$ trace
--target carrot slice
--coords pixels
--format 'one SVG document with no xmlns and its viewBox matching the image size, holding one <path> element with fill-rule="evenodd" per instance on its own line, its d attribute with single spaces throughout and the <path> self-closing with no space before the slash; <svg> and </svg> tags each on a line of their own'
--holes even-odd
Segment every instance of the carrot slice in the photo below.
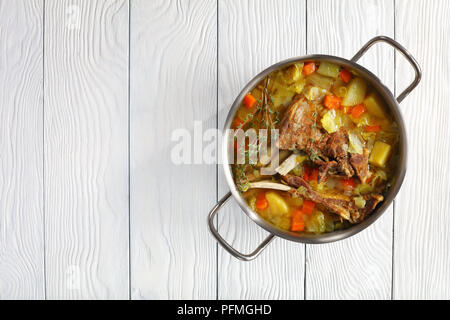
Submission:
<svg viewBox="0 0 450 320">
<path fill-rule="evenodd" d="M 314 62 L 309 62 L 304 65 L 302 70 L 305 75 L 309 75 L 316 71 L 316 66 Z"/>
<path fill-rule="evenodd" d="M 312 168 L 305 166 L 303 169 L 303 179 L 308 182 L 313 180 L 317 181 L 318 180 L 319 170 L 316 168 Z"/>
<path fill-rule="evenodd" d="M 319 170 L 317 168 L 313 168 L 310 173 L 309 175 L 310 181 L 318 181 Z"/>
<path fill-rule="evenodd" d="M 268 202 L 265 196 L 265 193 L 263 192 L 259 194 L 255 203 L 256 208 L 259 210 L 265 210 L 268 206 Z"/>
<path fill-rule="evenodd" d="M 379 125 L 368 125 L 366 126 L 365 127 L 365 131 L 368 132 L 379 132 L 381 129 Z"/>
<path fill-rule="evenodd" d="M 248 94 L 244 97 L 243 102 L 243 103 L 247 109 L 250 109 L 256 104 L 257 100 L 250 94 Z"/>
<path fill-rule="evenodd" d="M 303 213 L 307 214 L 311 214 L 312 213 L 315 206 L 315 204 L 314 202 L 309 200 L 305 200 L 303 203 L 302 209 L 301 209 Z"/>
<path fill-rule="evenodd" d="M 245 122 L 238 117 L 236 117 L 233 122 L 235 128 L 241 128 L 244 123 Z"/>
<path fill-rule="evenodd" d="M 352 77 L 350 72 L 345 69 L 342 69 L 339 75 L 340 78 L 346 83 L 348 83 L 351 79 Z"/>
<path fill-rule="evenodd" d="M 305 225 L 303 220 L 298 220 L 292 219 L 291 224 L 291 231 L 295 231 L 299 232 L 304 230 Z"/>
<path fill-rule="evenodd" d="M 302 216 L 303 216 L 303 212 L 302 211 L 298 209 L 294 209 L 292 213 L 291 224 L 291 231 L 303 231 L 305 226 L 304 223 Z"/>
<path fill-rule="evenodd" d="M 342 106 L 341 104 L 341 108 L 342 112 L 347 113 L 345 114 L 350 114 L 352 109 L 351 106 Z"/>
<path fill-rule="evenodd" d="M 348 189 L 352 189 L 355 188 L 356 184 L 355 180 L 352 178 L 345 178 L 341 179 L 341 182 L 344 188 Z"/>
<path fill-rule="evenodd" d="M 358 118 L 367 111 L 367 108 L 362 104 L 358 104 L 352 108 L 351 114 L 354 118 Z"/>
<path fill-rule="evenodd" d="M 324 101 L 324 105 L 329 109 L 334 109 L 336 110 L 340 108 L 342 99 L 336 96 L 332 95 L 326 95 Z"/>
</svg>

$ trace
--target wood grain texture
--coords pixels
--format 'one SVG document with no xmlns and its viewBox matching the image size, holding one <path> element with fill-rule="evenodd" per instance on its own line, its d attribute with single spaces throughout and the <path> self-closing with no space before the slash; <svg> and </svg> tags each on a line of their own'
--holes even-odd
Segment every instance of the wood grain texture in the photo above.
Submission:
<svg viewBox="0 0 450 320">
<path fill-rule="evenodd" d="M 44 172 L 46 231 L 46 274 L 48 299 L 70 299 L 129 298 L 128 272 L 128 68 L 128 2 L 124 0 L 92 1 L 46 1 L 45 7 L 45 82 L 44 87 L 45 107 L 45 167 Z"/>
<path fill-rule="evenodd" d="M 325 245 L 307 245 L 306 284 L 306 299 L 390 299 L 391 295 L 392 247 L 392 205 L 377 222 L 357 235 L 345 240 Z M 368 40 L 377 35 L 394 36 L 394 15 L 393 2 L 389 0 L 351 1 L 308 0 L 308 54 L 319 53 L 334 55 L 350 59 Z M 376 45 L 358 62 L 379 76 L 383 83 L 393 90 L 394 76 L 392 71 L 394 67 L 394 60 L 393 49 L 385 45 Z"/>
<path fill-rule="evenodd" d="M 261 1 L 219 0 L 219 84 L 218 125 L 222 129 L 231 104 L 244 85 L 255 75 L 272 64 L 290 57 L 304 55 L 306 42 L 305 33 L 306 22 L 305 15 L 305 1 L 290 1 L 268 0 Z M 244 263 L 229 255 L 226 251 L 219 247 L 218 278 L 218 299 L 303 299 L 304 277 L 304 244 L 275 239 L 256 260 Z M 219 214 L 219 231 L 233 246 L 244 252 L 251 252 L 268 234 L 247 217 L 232 199 Z M 229 190 L 224 177 L 222 167 L 219 165 L 219 198 Z"/>
<path fill-rule="evenodd" d="M 42 65 L 43 1 L 24 1 L 15 1 L 13 6 L 9 1 L 0 1 L 0 170 L 0 299 L 41 299 L 45 298 L 44 285 L 44 247 L 42 171 L 42 140 L 43 136 L 42 121 L 42 89 L 43 69 Z"/>
<path fill-rule="evenodd" d="M 178 128 L 190 135 L 190 141 L 201 141 L 203 132 L 216 126 L 216 95 L 217 89 L 216 66 L 216 2 L 208 0 L 194 1 L 132 1 L 131 14 L 130 82 L 131 86 L 130 100 L 131 116 L 130 127 L 131 151 L 130 155 L 131 175 L 131 290 L 133 299 L 214 299 L 216 295 L 216 245 L 207 228 L 206 215 L 216 201 L 216 169 L 214 165 L 205 163 L 176 165 L 171 158 L 171 151 L 180 140 L 172 141 L 172 135 Z M 201 155 L 201 150 L 189 149 L 192 153 L 191 162 L 196 156 Z M 194 136 L 200 125 L 203 129 L 198 138 Z M 204 142 L 203 148 L 210 143 Z"/>
<path fill-rule="evenodd" d="M 422 68 L 423 76 L 421 83 L 401 104 L 408 135 L 408 171 L 402 188 L 395 203 L 394 289 L 394 299 L 450 299 L 450 293 L 450 235 L 448 229 L 450 222 L 450 186 L 450 170 L 448 164 L 450 156 L 450 132 L 449 128 L 450 110 L 448 103 L 450 65 L 448 58 L 450 54 L 450 22 L 448 18 L 450 11 L 450 2 L 445 0 L 439 1 L 410 1 L 396 0 L 396 39 L 415 56 Z M 396 84 L 398 93 L 407 86 L 413 78 L 412 69 L 399 53 L 397 57 Z"/>
</svg>

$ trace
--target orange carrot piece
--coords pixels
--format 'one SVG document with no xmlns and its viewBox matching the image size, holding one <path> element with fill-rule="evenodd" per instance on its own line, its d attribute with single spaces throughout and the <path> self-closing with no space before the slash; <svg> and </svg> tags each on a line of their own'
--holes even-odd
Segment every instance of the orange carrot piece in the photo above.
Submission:
<svg viewBox="0 0 450 320">
<path fill-rule="evenodd" d="M 305 225 L 303 220 L 300 220 L 292 219 L 291 224 L 291 231 L 295 231 L 300 232 L 304 230 Z"/>
<path fill-rule="evenodd" d="M 309 200 L 305 200 L 303 203 L 302 209 L 301 209 L 304 214 L 310 214 L 312 213 L 315 206 L 315 204 L 314 202 Z"/>
<path fill-rule="evenodd" d="M 304 65 L 302 70 L 305 75 L 309 75 L 316 71 L 316 66 L 314 62 L 309 62 Z"/>
<path fill-rule="evenodd" d="M 248 94 L 244 97 L 243 102 L 243 103 L 247 109 L 250 109 L 256 104 L 257 100 L 250 94 Z"/>
<path fill-rule="evenodd" d="M 265 193 L 263 192 L 259 194 L 255 203 L 256 208 L 259 210 L 265 210 L 268 206 L 268 202 L 265 196 Z"/>
<path fill-rule="evenodd" d="M 341 179 L 341 182 L 344 188 L 348 189 L 352 189 L 355 188 L 356 184 L 355 180 L 352 178 L 345 178 Z"/>
<path fill-rule="evenodd" d="M 292 213 L 291 224 L 291 231 L 303 231 L 305 226 L 304 224 L 303 217 L 303 213 L 302 211 L 298 209 L 294 209 Z"/>
<path fill-rule="evenodd" d="M 362 104 L 358 104 L 352 108 L 351 114 L 354 118 L 358 118 L 367 111 L 367 108 Z"/>
<path fill-rule="evenodd" d="M 352 77 L 350 72 L 345 69 L 342 69 L 339 75 L 340 78 L 346 83 L 348 83 L 351 79 Z"/>
<path fill-rule="evenodd" d="M 235 128 L 241 128 L 244 123 L 245 122 L 238 117 L 236 117 L 233 122 Z"/>
<path fill-rule="evenodd" d="M 336 96 L 332 95 L 326 95 L 324 101 L 324 105 L 329 109 L 334 109 L 336 110 L 340 108 L 342 99 Z"/>
<path fill-rule="evenodd" d="M 310 181 L 318 181 L 319 170 L 317 168 L 313 168 L 310 173 L 309 176 Z"/>
<path fill-rule="evenodd" d="M 366 126 L 365 127 L 365 131 L 368 132 L 379 132 L 381 129 L 379 125 L 368 125 Z"/>
<path fill-rule="evenodd" d="M 350 114 L 352 109 L 351 106 L 342 106 L 341 104 L 341 108 L 342 112 L 347 113 L 345 114 Z"/>
</svg>

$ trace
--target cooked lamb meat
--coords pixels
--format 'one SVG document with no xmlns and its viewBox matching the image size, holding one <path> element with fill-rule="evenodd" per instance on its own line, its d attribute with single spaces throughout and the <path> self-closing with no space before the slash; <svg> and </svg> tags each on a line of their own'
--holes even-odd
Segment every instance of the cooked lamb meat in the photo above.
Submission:
<svg viewBox="0 0 450 320">
<path fill-rule="evenodd" d="M 292 175 L 287 175 L 282 178 L 290 185 L 296 188 L 304 187 L 304 192 L 302 195 L 307 198 L 322 206 L 328 210 L 337 214 L 344 219 L 349 221 L 352 223 L 356 223 L 362 221 L 377 205 L 377 204 L 383 200 L 383 196 L 379 194 L 368 194 L 363 196 L 366 203 L 363 209 L 357 207 L 351 198 L 343 194 L 327 194 L 314 191 L 309 183 L 300 177 Z"/>
<path fill-rule="evenodd" d="M 323 152 L 325 156 L 333 158 L 337 160 L 338 164 L 338 171 L 347 177 L 351 177 L 354 175 L 354 171 L 349 162 L 347 151 L 348 151 L 348 137 L 344 131 L 338 131 L 331 134 L 327 140 L 327 142 Z"/>
<path fill-rule="evenodd" d="M 369 155 L 369 150 L 365 148 L 363 150 L 363 154 L 351 154 L 350 158 L 350 162 L 354 169 L 356 173 L 356 174 L 362 183 L 366 183 L 367 180 L 370 176 L 368 161 Z"/>
<path fill-rule="evenodd" d="M 278 145 L 279 149 L 296 149 L 305 151 L 322 169 L 321 179 L 323 179 L 328 171 L 336 171 L 336 173 L 349 177 L 354 176 L 354 171 L 348 160 L 348 138 L 344 131 L 340 131 L 330 134 L 324 132 L 315 126 L 316 117 L 315 114 L 315 108 L 313 104 L 304 98 L 300 98 L 296 97 L 286 112 L 285 116 L 281 124 Z M 330 158 L 335 159 L 337 163 L 333 162 L 329 164 Z"/>
<path fill-rule="evenodd" d="M 319 172 L 318 181 L 319 183 L 324 181 L 327 175 L 335 175 L 338 169 L 338 164 L 337 162 L 333 160 L 334 161 L 315 161 L 315 162 L 319 167 Z"/>
<path fill-rule="evenodd" d="M 281 149 L 286 149 L 290 150 L 295 149 L 302 150 L 306 150 L 312 141 L 314 142 L 319 141 L 322 135 L 321 131 L 315 127 L 316 116 L 314 115 L 315 109 L 312 103 L 311 103 L 303 97 L 297 96 L 294 99 L 289 108 L 286 112 L 280 127 L 280 134 L 278 142 L 278 147 Z"/>
</svg>

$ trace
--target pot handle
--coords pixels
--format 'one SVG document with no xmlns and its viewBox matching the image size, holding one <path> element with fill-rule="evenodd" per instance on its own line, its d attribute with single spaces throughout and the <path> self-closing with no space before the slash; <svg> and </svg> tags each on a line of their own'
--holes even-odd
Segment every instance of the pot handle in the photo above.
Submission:
<svg viewBox="0 0 450 320">
<path fill-rule="evenodd" d="M 272 233 L 252 252 L 249 254 L 244 254 L 238 251 L 225 241 L 218 231 L 214 225 L 214 219 L 219 210 L 224 206 L 231 196 L 231 192 L 229 192 L 213 207 L 208 216 L 208 225 L 210 230 L 212 234 L 225 250 L 227 250 L 230 254 L 239 259 L 245 261 L 249 261 L 255 259 L 262 251 L 273 239 L 275 237 Z"/>
<path fill-rule="evenodd" d="M 418 63 L 412 55 L 400 44 L 393 39 L 386 36 L 377 36 L 368 41 L 353 57 L 350 61 L 355 62 L 360 59 L 363 54 L 373 45 L 378 42 L 384 42 L 388 44 L 394 48 L 402 53 L 405 58 L 406 58 L 413 68 L 415 72 L 415 77 L 412 83 L 397 97 L 397 101 L 400 103 L 418 84 L 420 82 L 422 75 L 420 67 Z"/>
</svg>

